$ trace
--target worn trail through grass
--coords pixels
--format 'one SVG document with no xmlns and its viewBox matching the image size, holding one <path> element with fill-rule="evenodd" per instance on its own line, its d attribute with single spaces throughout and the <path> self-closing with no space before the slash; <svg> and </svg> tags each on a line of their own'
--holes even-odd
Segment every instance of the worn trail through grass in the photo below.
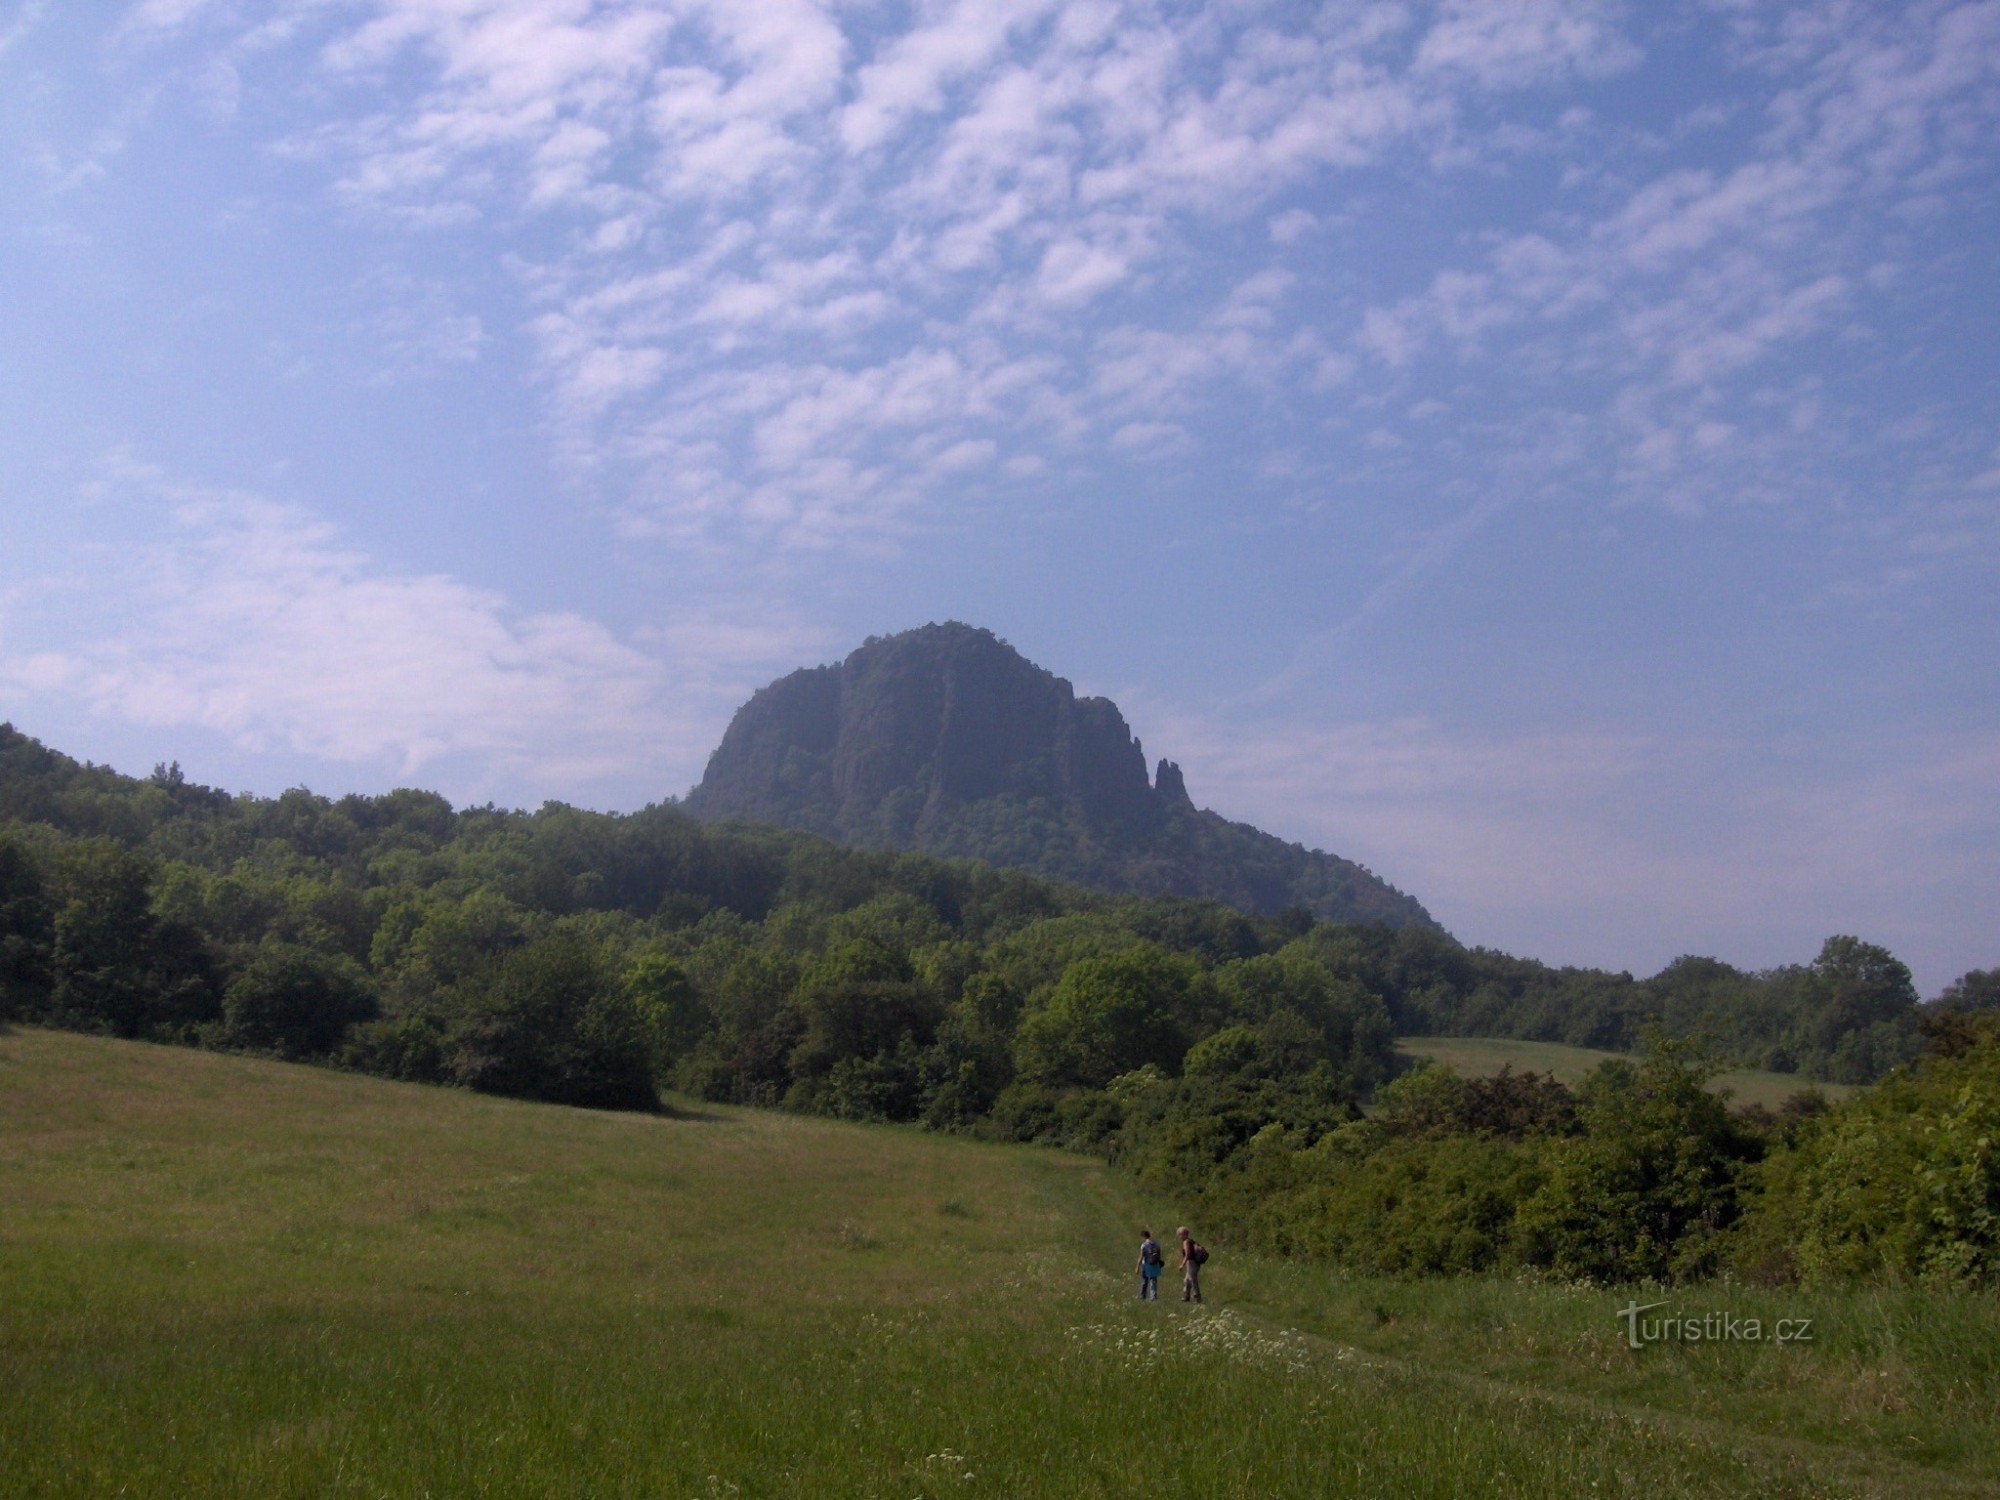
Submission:
<svg viewBox="0 0 2000 1500">
<path fill-rule="evenodd" d="M 206 1054 L 21 1030 L 0 1036 L 0 1493 L 12 1495 L 1119 1495 L 1619 1495 L 1973 1493 L 2000 1487 L 1991 1365 L 2000 1337 L 1989 1303 L 1916 1298 L 1822 1308 L 1855 1324 L 1808 1351 L 1621 1351 L 1611 1294 L 1482 1282 L 1425 1287 L 1345 1282 L 1319 1271 L 1218 1256 L 1207 1308 L 1137 1304 L 1127 1277 L 1141 1215 L 1166 1218 L 1100 1163 L 895 1129 L 708 1108 L 677 1119 L 590 1114 Z"/>
</svg>

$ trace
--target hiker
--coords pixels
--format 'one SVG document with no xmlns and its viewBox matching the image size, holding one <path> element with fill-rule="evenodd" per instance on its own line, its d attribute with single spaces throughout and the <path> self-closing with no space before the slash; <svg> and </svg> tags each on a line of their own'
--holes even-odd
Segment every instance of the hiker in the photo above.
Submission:
<svg viewBox="0 0 2000 1500">
<path fill-rule="evenodd" d="M 1140 1278 L 1139 1296 L 1141 1300 L 1158 1300 L 1158 1283 L 1164 1264 L 1164 1256 L 1161 1246 L 1148 1229 L 1142 1229 L 1142 1241 L 1139 1252 L 1138 1271 Z"/>
<path fill-rule="evenodd" d="M 1199 1280 L 1200 1267 L 1209 1259 L 1207 1250 L 1192 1239 L 1189 1229 L 1185 1225 L 1176 1230 L 1181 1249 L 1181 1265 L 1184 1275 L 1182 1300 L 1199 1303 L 1203 1300 Z"/>
</svg>

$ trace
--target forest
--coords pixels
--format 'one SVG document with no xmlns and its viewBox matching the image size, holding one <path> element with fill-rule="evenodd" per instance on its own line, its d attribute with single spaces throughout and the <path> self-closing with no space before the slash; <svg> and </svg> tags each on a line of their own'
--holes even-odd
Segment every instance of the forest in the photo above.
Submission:
<svg viewBox="0 0 2000 1500">
<path fill-rule="evenodd" d="M 192 783 L 173 765 L 140 780 L 67 757 L 0 726 L 0 1019 L 306 1061 L 400 1079 L 591 1107 L 657 1109 L 661 1092 L 1089 1149 L 1201 1209 L 1220 1239 L 1406 1275 L 1502 1269 L 1570 1279 L 1930 1279 L 1990 1285 L 2000 1272 L 2000 970 L 1969 973 L 1926 1006 L 1894 955 L 1855 936 L 1831 936 L 1812 960 L 1756 973 L 1686 956 L 1650 978 L 1549 965 L 1462 945 L 1432 926 L 1331 925 L 1302 910 L 1255 917 L 1213 902 L 1100 894 L 969 861 L 843 848 L 814 836 L 747 824 L 699 822 L 671 802 L 616 816 L 550 803 L 534 813 L 452 805 L 436 794 L 236 796 Z M 1531 1074 L 1472 1081 L 1400 1060 L 1393 1040 L 1411 1034 L 1513 1036 L 1639 1053 L 1572 1088 Z M 1878 1086 L 1833 1107 L 1808 1090 L 1782 1112 L 1733 1108 L 1702 1084 L 1725 1063 Z"/>
</svg>

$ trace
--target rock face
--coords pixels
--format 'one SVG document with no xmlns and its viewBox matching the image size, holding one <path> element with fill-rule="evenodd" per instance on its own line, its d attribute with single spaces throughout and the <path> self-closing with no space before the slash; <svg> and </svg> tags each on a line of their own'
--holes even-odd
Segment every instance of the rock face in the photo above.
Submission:
<svg viewBox="0 0 2000 1500">
<path fill-rule="evenodd" d="M 700 817 L 778 823 L 858 845 L 980 858 L 1110 890 L 1208 896 L 1261 912 L 1299 904 L 1331 919 L 1430 923 L 1423 907 L 1351 862 L 1302 848 L 1193 806 L 1178 765 L 1164 759 L 1149 783 L 1143 751 L 1113 702 L 1076 696 L 1070 683 L 1032 664 L 990 632 L 953 623 L 872 639 L 838 665 L 799 670 L 760 690 L 736 715 L 685 806 Z"/>
</svg>

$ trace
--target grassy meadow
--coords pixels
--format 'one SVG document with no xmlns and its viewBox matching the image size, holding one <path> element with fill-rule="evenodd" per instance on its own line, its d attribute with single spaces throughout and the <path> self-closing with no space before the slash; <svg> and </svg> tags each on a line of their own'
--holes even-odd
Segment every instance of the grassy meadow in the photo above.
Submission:
<svg viewBox="0 0 2000 1500">
<path fill-rule="evenodd" d="M 2000 1492 L 2000 1309 L 1992 1298 L 1711 1288 L 1674 1296 L 1674 1309 L 1815 1317 L 1813 1343 L 1626 1347 L 1615 1314 L 1629 1293 L 1503 1282 L 1375 1283 L 1221 1253 L 1208 1270 L 1209 1306 L 1136 1303 L 1129 1273 L 1139 1223 L 1171 1229 L 1171 1213 L 1092 1160 L 886 1127 L 700 1106 L 662 1117 L 585 1112 L 193 1051 L 20 1029 L 0 1034 L 0 1493 L 11 1495 L 435 1496 L 980 1495 L 1914 1495 Z"/>
<path fill-rule="evenodd" d="M 1498 1038 L 1409 1036 L 1398 1039 L 1397 1050 L 1407 1056 L 1427 1058 L 1450 1066 L 1466 1077 L 1486 1077 L 1510 1066 L 1516 1073 L 1529 1071 L 1550 1074 L 1566 1084 L 1575 1084 L 1602 1062 L 1615 1059 L 1631 1060 L 1627 1054 L 1555 1043 Z M 1790 1098 L 1808 1090 L 1817 1090 L 1831 1102 L 1858 1092 L 1852 1085 L 1815 1081 L 1792 1074 L 1738 1068 L 1716 1074 L 1709 1086 L 1728 1093 L 1734 1103 L 1777 1107 Z"/>
</svg>

